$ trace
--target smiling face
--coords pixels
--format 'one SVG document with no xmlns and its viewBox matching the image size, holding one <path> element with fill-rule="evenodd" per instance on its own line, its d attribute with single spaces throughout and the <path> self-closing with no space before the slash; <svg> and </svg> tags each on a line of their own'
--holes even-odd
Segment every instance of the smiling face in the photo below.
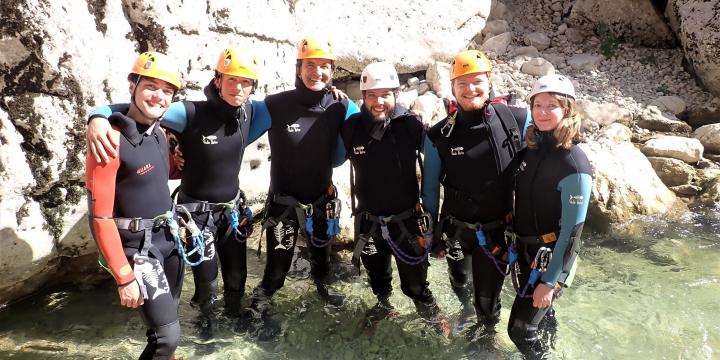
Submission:
<svg viewBox="0 0 720 360">
<path fill-rule="evenodd" d="M 541 131 L 548 131 L 556 129 L 565 115 L 566 110 L 563 106 L 559 96 L 551 93 L 539 93 L 533 97 L 531 101 L 532 105 L 532 114 L 533 122 L 536 128 Z"/>
<path fill-rule="evenodd" d="M 457 78 L 452 81 L 452 92 L 456 99 L 458 104 L 463 110 L 468 111 L 479 110 L 483 108 L 488 99 L 491 86 L 488 73 L 474 73 L 464 75 Z"/>
<path fill-rule="evenodd" d="M 215 85 L 217 88 L 221 98 L 230 105 L 234 107 L 240 106 L 247 100 L 253 89 L 254 84 L 254 80 L 249 78 L 222 74 L 219 77 L 215 78 Z"/>
<path fill-rule="evenodd" d="M 320 91 L 325 88 L 332 78 L 333 74 L 333 63 L 331 60 L 323 59 L 303 59 L 301 62 L 299 75 L 302 81 L 307 88 L 313 91 Z"/>
<path fill-rule="evenodd" d="M 363 99 L 364 105 L 375 121 L 384 121 L 392 116 L 395 109 L 396 101 L 396 94 L 394 89 L 372 89 L 370 90 L 363 91 Z"/>
<path fill-rule="evenodd" d="M 137 108 L 146 119 L 135 119 L 140 121 L 147 120 L 154 121 L 162 116 L 171 104 L 176 88 L 166 81 L 148 77 L 142 77 L 137 84 L 130 80 L 130 93 L 134 95 L 133 105 Z"/>
</svg>

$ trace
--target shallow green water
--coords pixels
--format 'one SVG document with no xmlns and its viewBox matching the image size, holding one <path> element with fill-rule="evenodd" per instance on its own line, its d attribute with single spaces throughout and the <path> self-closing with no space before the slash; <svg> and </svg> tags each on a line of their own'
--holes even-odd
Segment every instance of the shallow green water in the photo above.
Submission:
<svg viewBox="0 0 720 360">
<path fill-rule="evenodd" d="M 559 324 L 553 359 L 720 359 L 720 213 L 716 210 L 699 210 L 675 222 L 644 220 L 631 224 L 628 231 L 608 233 L 586 231 L 580 267 L 574 285 L 555 303 Z M 183 335 L 178 354 L 186 358 L 233 359 L 467 359 L 482 358 L 521 359 L 505 332 L 512 292 L 509 280 L 504 291 L 502 319 L 494 347 L 470 342 L 463 336 L 447 339 L 439 338 L 415 314 L 411 301 L 401 294 L 397 278 L 392 301 L 400 311 L 399 317 L 380 322 L 372 332 L 363 326 L 364 313 L 375 303 L 364 274 L 360 277 L 346 277 L 337 285 L 351 296 L 342 309 L 324 308 L 308 280 L 289 280 L 274 300 L 275 313 L 283 319 L 284 334 L 276 342 L 258 343 L 233 332 L 234 322 L 219 316 L 211 340 L 206 340 L 198 331 L 194 319 L 197 312 L 188 305 L 193 277 L 187 276 L 181 311 Z M 144 327 L 136 313 L 119 307 L 114 287 L 110 286 L 87 290 L 72 289 L 38 296 L 0 311 L 0 358 L 19 359 L 135 359 L 144 345 Z M 431 289 L 451 319 L 457 316 L 460 307 L 449 286 L 444 261 L 432 259 L 430 271 Z M 247 290 L 258 283 L 263 264 L 252 255 Z"/>
</svg>

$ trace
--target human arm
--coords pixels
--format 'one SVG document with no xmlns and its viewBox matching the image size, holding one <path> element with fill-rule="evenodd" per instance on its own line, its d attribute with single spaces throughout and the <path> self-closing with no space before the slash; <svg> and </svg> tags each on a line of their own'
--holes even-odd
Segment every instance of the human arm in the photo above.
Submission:
<svg viewBox="0 0 720 360">
<path fill-rule="evenodd" d="M 252 115 L 250 127 L 248 134 L 248 140 L 246 146 L 254 142 L 258 139 L 271 128 L 272 122 L 269 110 L 265 101 L 251 101 L 252 111 Z"/>
<path fill-rule="evenodd" d="M 434 223 L 437 224 L 439 208 L 441 165 L 441 160 L 437 148 L 432 142 L 426 134 L 423 143 L 423 150 L 424 166 L 421 197 L 423 205 L 427 211 L 431 213 Z"/>
</svg>

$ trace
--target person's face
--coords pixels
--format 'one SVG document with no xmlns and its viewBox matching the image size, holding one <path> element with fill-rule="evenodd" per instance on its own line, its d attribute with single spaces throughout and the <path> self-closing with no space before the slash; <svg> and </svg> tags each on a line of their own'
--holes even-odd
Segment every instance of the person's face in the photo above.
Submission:
<svg viewBox="0 0 720 360">
<path fill-rule="evenodd" d="M 557 127 L 564 116 L 565 112 L 561 102 L 558 97 L 549 93 L 541 93 L 536 95 L 535 95 L 532 101 L 532 115 L 533 121 L 537 129 L 541 131 L 548 131 L 553 130 Z"/>
<path fill-rule="evenodd" d="M 475 73 L 473 74 L 467 74 L 454 79 L 452 83 L 452 92 L 456 99 L 458 104 L 463 110 L 468 111 L 478 110 L 482 109 L 489 97 L 490 86 L 489 73 Z"/>
<path fill-rule="evenodd" d="M 172 102 L 173 96 L 176 90 L 174 86 L 165 81 L 153 78 L 146 77 L 142 77 L 138 83 L 130 82 L 130 93 L 135 95 L 135 99 L 134 104 L 148 117 L 157 119 L 163 115 Z"/>
<path fill-rule="evenodd" d="M 300 70 L 300 77 L 305 86 L 312 91 L 319 91 L 326 87 L 332 78 L 333 74 L 332 60 L 322 59 L 305 59 L 301 61 Z"/>
<path fill-rule="evenodd" d="M 221 98 L 230 105 L 235 107 L 240 106 L 247 100 L 252 91 L 254 83 L 253 79 L 243 77 L 221 74 L 220 77 L 215 79 L 215 84 L 219 92 Z"/>
<path fill-rule="evenodd" d="M 396 105 L 396 96 L 394 89 L 373 89 L 371 90 L 367 90 L 363 92 L 363 99 L 364 105 L 375 121 L 384 121 L 392 116 Z"/>
</svg>

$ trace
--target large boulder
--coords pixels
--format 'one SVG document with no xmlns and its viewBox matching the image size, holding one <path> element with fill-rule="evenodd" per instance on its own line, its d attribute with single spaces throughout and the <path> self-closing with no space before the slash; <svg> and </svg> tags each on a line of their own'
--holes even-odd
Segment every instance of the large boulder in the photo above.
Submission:
<svg viewBox="0 0 720 360">
<path fill-rule="evenodd" d="M 701 142 L 706 152 L 716 154 L 720 154 L 720 123 L 716 124 L 707 125 L 700 127 L 694 131 L 693 136 Z"/>
<path fill-rule="evenodd" d="M 677 37 L 681 43 L 685 53 L 686 58 L 700 80 L 715 96 L 720 96 L 720 8 L 717 1 L 685 0 L 671 0 L 667 2 L 666 16 Z"/>
<path fill-rule="evenodd" d="M 703 146 L 700 141 L 696 139 L 677 136 L 662 136 L 650 140 L 645 143 L 642 148 L 642 152 L 648 156 L 667 157 L 681 160 L 690 163 L 696 163 L 701 160 L 703 153 Z"/>
<path fill-rule="evenodd" d="M 612 0 L 608 1 L 596 0 L 576 0 L 573 5 L 568 21 L 571 26 L 583 28 L 592 32 L 599 24 L 604 24 L 610 32 L 620 39 L 640 45 L 655 47 L 670 47 L 674 45 L 673 33 L 665 22 L 663 17 L 655 8 L 651 0 Z"/>
<path fill-rule="evenodd" d="M 590 141 L 581 145 L 593 165 L 594 173 L 594 182 L 592 192 L 592 198 L 589 208 L 589 216 L 592 222 L 601 225 L 626 222 L 639 214 L 648 215 L 661 214 L 671 209 L 676 199 L 674 193 L 667 188 L 658 177 L 646 157 L 629 142 L 619 143 L 602 139 L 598 141 Z"/>
<path fill-rule="evenodd" d="M 666 132 L 683 133 L 688 133 L 691 131 L 691 127 L 686 123 L 677 119 L 673 114 L 666 112 L 662 112 L 658 107 L 650 105 L 637 115 L 637 125 L 642 128 L 649 130 Z"/>
<path fill-rule="evenodd" d="M 647 157 L 656 173 L 666 186 L 670 187 L 689 184 L 693 179 L 695 175 L 695 170 L 693 167 L 682 161 L 677 159 L 660 157 Z"/>
</svg>

